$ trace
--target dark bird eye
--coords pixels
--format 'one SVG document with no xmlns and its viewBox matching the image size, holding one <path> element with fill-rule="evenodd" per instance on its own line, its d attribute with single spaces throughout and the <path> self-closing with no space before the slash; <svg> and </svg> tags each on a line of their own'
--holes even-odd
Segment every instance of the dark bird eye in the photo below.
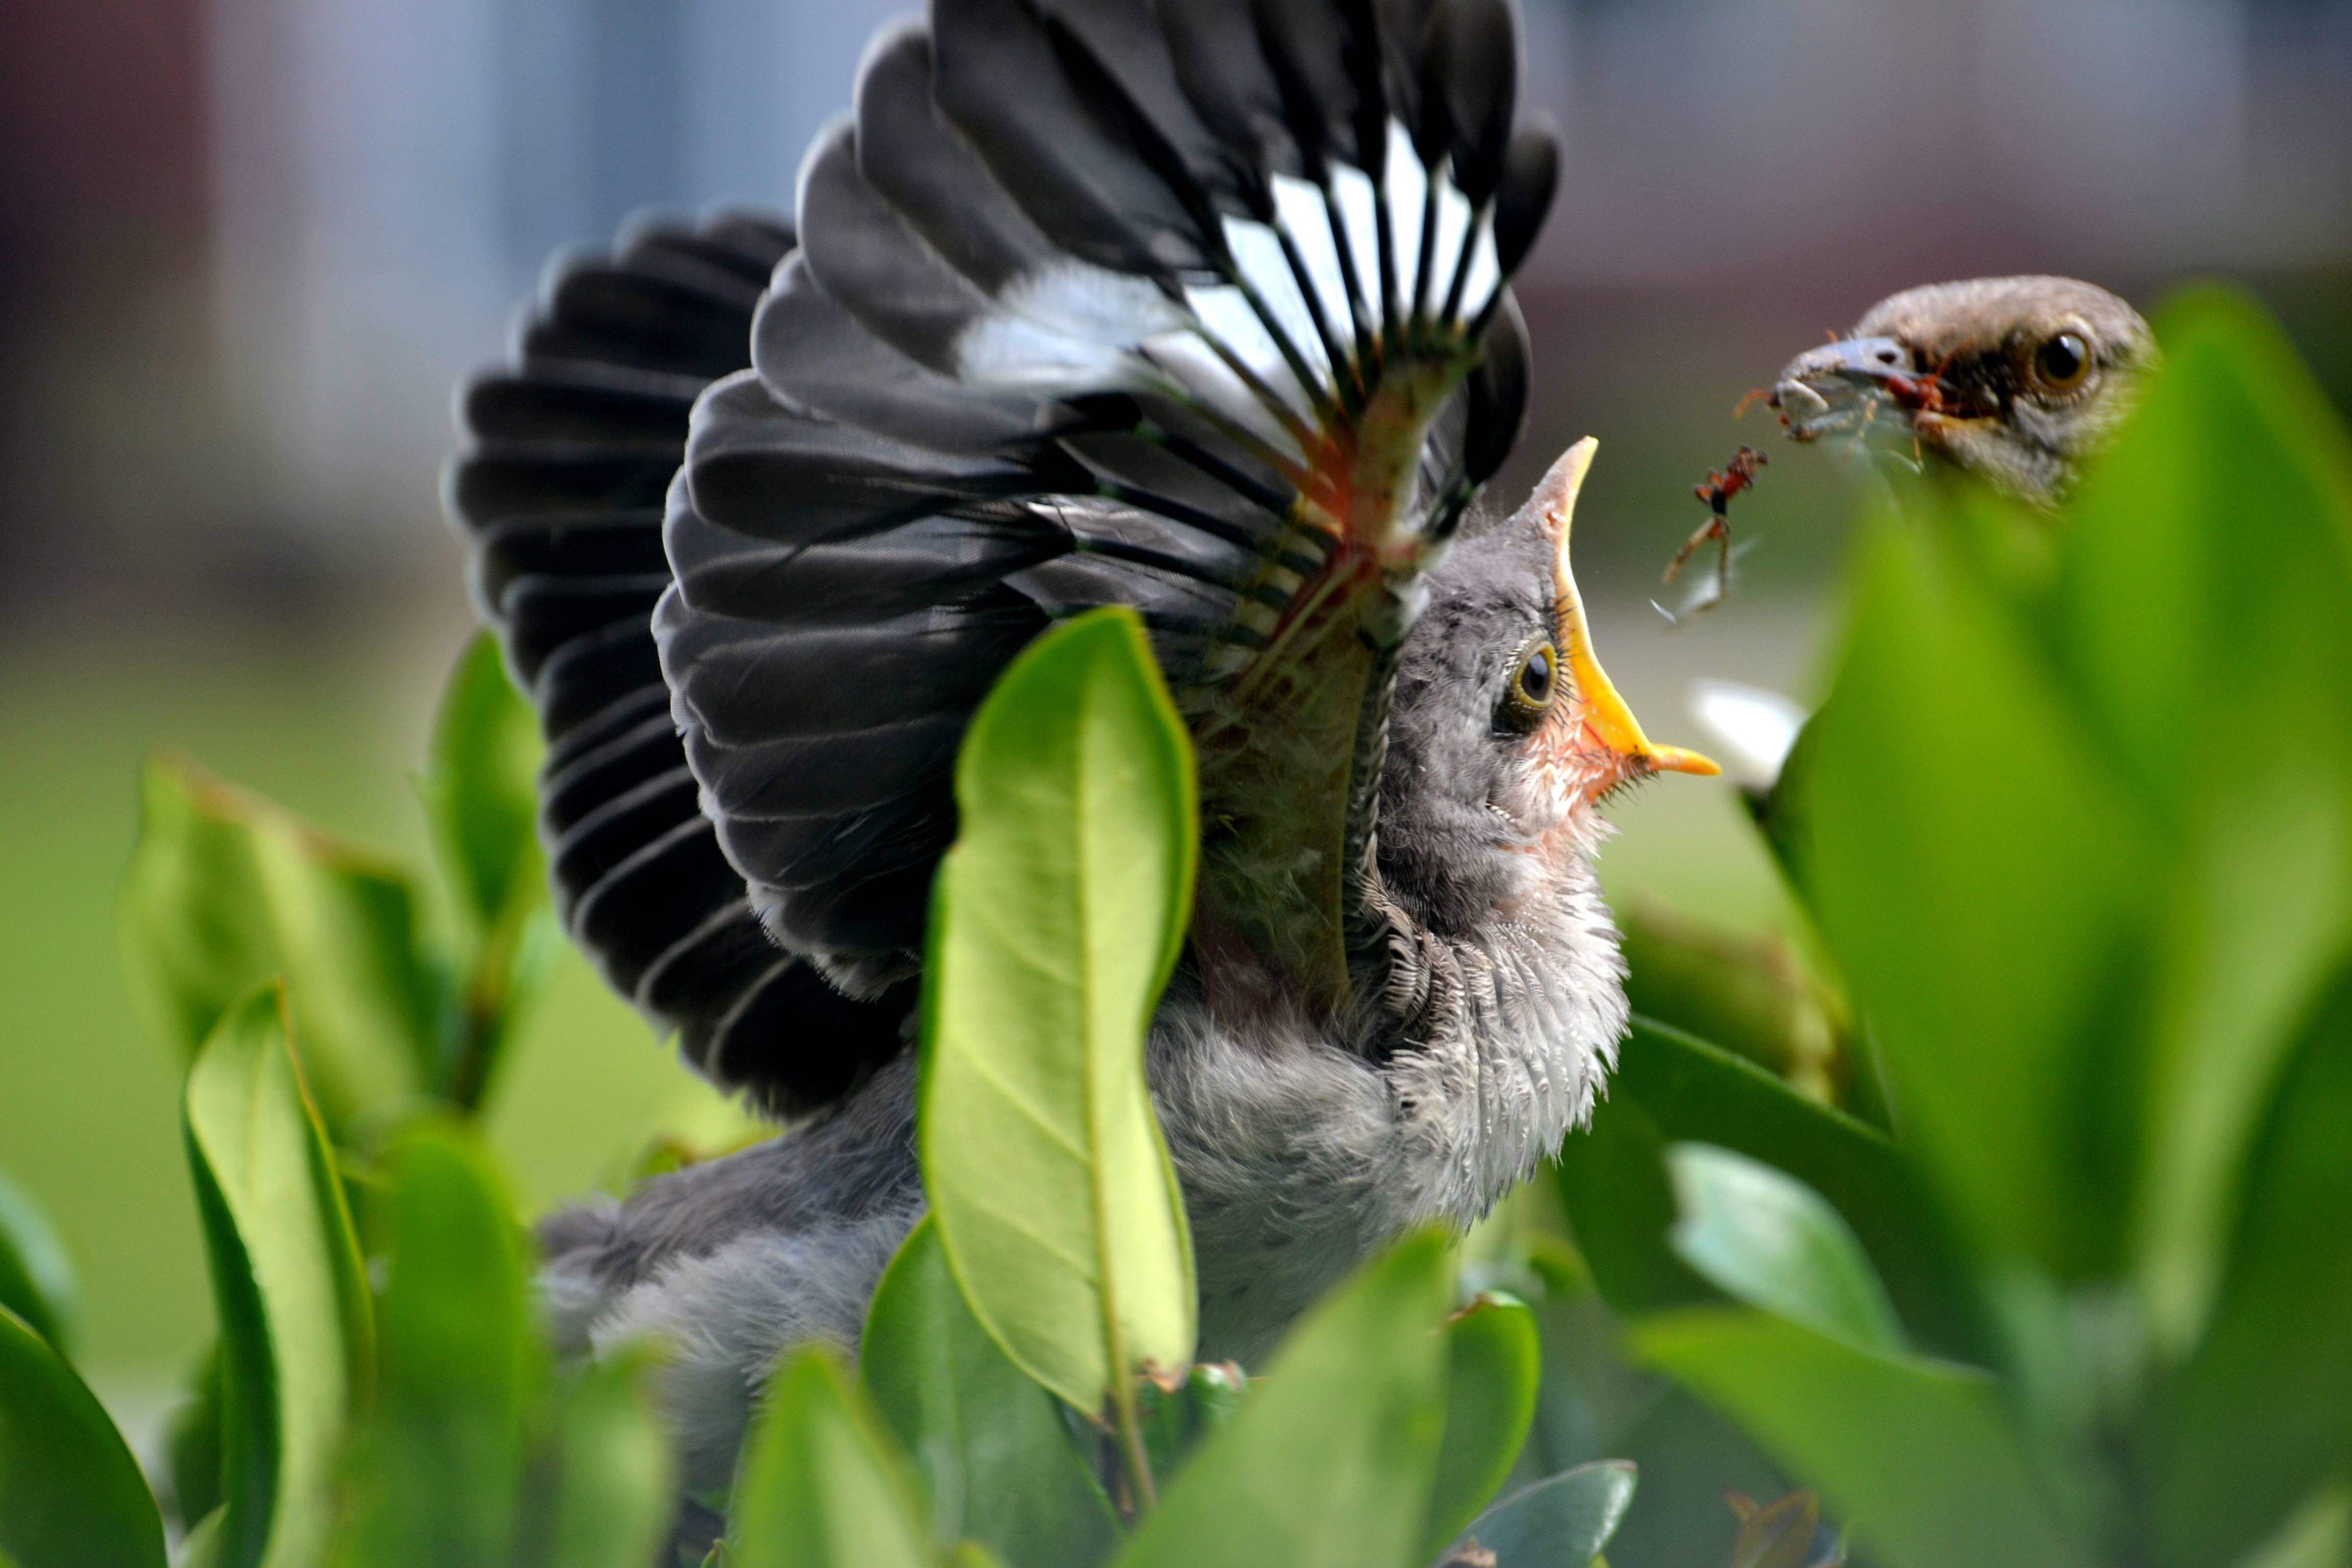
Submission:
<svg viewBox="0 0 2352 1568">
<path fill-rule="evenodd" d="M 1532 723 L 1549 705 L 1557 689 L 1559 655 L 1553 643 L 1544 640 L 1528 648 L 1521 657 L 1514 671 L 1503 707 L 1506 718 L 1523 727 Z"/>
<path fill-rule="evenodd" d="M 2081 335 L 2063 331 L 2042 342 L 2033 353 L 2032 367 L 2035 380 L 2047 391 L 2069 392 L 2083 383 L 2092 366 L 2088 348 Z"/>
</svg>

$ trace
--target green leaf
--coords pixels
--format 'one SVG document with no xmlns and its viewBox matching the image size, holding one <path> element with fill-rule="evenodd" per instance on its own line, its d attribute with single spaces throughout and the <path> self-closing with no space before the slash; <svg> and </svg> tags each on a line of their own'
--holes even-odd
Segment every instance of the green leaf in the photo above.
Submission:
<svg viewBox="0 0 2352 1568">
<path fill-rule="evenodd" d="M 392 1180 L 383 1215 L 389 1241 L 386 1279 L 379 1304 L 380 1375 L 373 1408 L 355 1447 L 344 1563 L 396 1568 L 415 1563 L 503 1563 L 512 1552 L 526 1450 L 528 1414 L 544 1379 L 543 1354 L 530 1303 L 524 1247 L 504 1186 L 478 1145 L 455 1128 L 425 1124 L 405 1136 L 388 1157 Z"/>
<path fill-rule="evenodd" d="M 659 1357 L 643 1346 L 601 1358 L 580 1371 L 560 1392 L 554 1416 L 551 1494 L 543 1504 L 545 1525 L 527 1531 L 523 1561 L 541 1568 L 642 1568 L 659 1560 L 676 1508 L 670 1444 L 652 1401 L 650 1381 Z"/>
<path fill-rule="evenodd" d="M 1742 1310 L 1707 1308 L 1661 1314 L 1631 1332 L 1635 1351 L 1731 1415 L 1780 1463 L 1822 1490 L 1874 1556 L 1892 1568 L 1969 1568 L 1995 1563 L 2009 1568 L 2084 1568 L 2091 1556 L 2042 1490 L 2043 1482 L 2010 1425 L 2000 1391 L 1988 1375 L 1952 1366 L 1856 1349 L 1789 1321 Z"/>
<path fill-rule="evenodd" d="M 1972 1240 L 1993 1258 L 2029 1258 L 2063 1279 L 2110 1268 L 2121 1252 L 2132 1157 L 2110 1089 L 2119 1041 L 2132 1037 L 2131 1002 L 2153 858 L 2147 829 L 2066 703 L 2055 673 L 1980 576 L 1930 529 L 1878 524 L 1867 537 L 1844 662 L 1831 700 L 1810 725 L 1803 859 L 1822 931 L 1884 1049 L 1907 1140 Z"/>
<path fill-rule="evenodd" d="M 1820 1525 L 1820 1502 L 1818 1494 L 1809 1491 L 1793 1492 L 1760 1508 L 1743 1497 L 1733 1501 L 1735 1509 L 1745 1509 L 1732 1557 L 1732 1568 L 1807 1568 Z"/>
<path fill-rule="evenodd" d="M 221 784 L 183 760 L 158 759 L 142 780 L 142 821 L 122 904 L 125 952 L 134 985 L 161 1035 L 192 1057 L 226 1009 L 265 978 L 286 978 L 296 998 L 298 1033 L 315 1094 L 332 1128 L 396 1104 L 426 1083 L 441 1052 L 442 985 L 418 940 L 415 890 L 401 868 L 366 850 L 329 837 L 266 802 Z"/>
<path fill-rule="evenodd" d="M 544 752 L 531 711 L 507 678 L 495 641 L 485 632 L 470 641 L 446 686 L 421 790 L 441 868 L 457 897 L 465 952 L 454 1035 L 436 1082 L 444 1102 L 469 1112 L 481 1105 L 530 1003 L 546 982 L 559 942 L 547 904 L 544 864 L 535 828 L 537 772 Z"/>
<path fill-rule="evenodd" d="M 0 1309 L 10 1310 L 49 1342 L 60 1355 L 69 1356 L 78 1292 L 73 1268 L 68 1252 L 37 1204 L 4 1174 L 0 1174 Z"/>
<path fill-rule="evenodd" d="M 1853 1049 L 1847 1021 L 1835 996 L 1808 973 L 1786 939 L 1722 929 L 1667 908 L 1638 900 L 1618 913 L 1630 1002 L 1635 1013 L 1679 1028 L 1764 1068 L 1824 1104 L 1832 1100 L 1842 1058 Z"/>
<path fill-rule="evenodd" d="M 1144 1035 L 1184 937 L 1193 879 L 1196 805 L 1190 747 L 1135 615 L 1111 608 L 1081 616 L 1042 637 L 1012 664 L 973 721 L 956 769 L 961 832 L 939 871 L 926 969 L 919 1136 L 928 1193 L 953 1271 L 977 1317 L 1018 1365 L 1076 1408 L 1094 1414 L 1146 1363 L 1172 1367 L 1190 1362 L 1196 1334 L 1197 1293 L 1181 1193 L 1150 1099 L 1144 1070 Z"/>
<path fill-rule="evenodd" d="M 943 1547 L 967 1537 L 985 1543 L 1013 1568 L 1055 1568 L 1100 1561 L 1118 1539 L 1109 1506 L 1078 1452 L 1055 1399 L 1014 1365 L 972 1316 L 950 1271 L 934 1221 L 927 1215 L 911 1232 L 877 1287 L 860 1343 L 859 1376 L 883 1421 L 912 1459 L 926 1493 L 935 1537 Z"/>
<path fill-rule="evenodd" d="M 2061 576 L 2059 634 L 2085 705 L 2181 849 L 2146 1092 L 2136 1248 L 2159 1342 L 2177 1352 L 2191 1342 L 2218 1284 L 2247 1148 L 2299 1028 L 2352 946 L 2352 439 L 2275 324 L 2249 299 L 2216 289 L 2183 294 L 2158 320 L 2167 362 L 2113 452 L 2084 481 Z"/>
<path fill-rule="evenodd" d="M 18 1568 L 164 1568 L 163 1521 L 135 1461 L 99 1402 L 47 1339 L 18 1315 L 0 1306 L 0 1559 L 12 1559 Z"/>
<path fill-rule="evenodd" d="M 219 1313 L 224 1372 L 224 1518 L 218 1529 L 218 1562 L 226 1568 L 310 1568 L 320 1560 L 331 1523 L 332 1487 L 347 1422 L 362 1403 L 374 1354 L 371 1310 L 359 1254 L 334 1163 L 288 1038 L 281 989 L 258 987 L 227 1011 L 198 1056 L 186 1089 L 186 1140 Z"/>
<path fill-rule="evenodd" d="M 1882 1286 L 1850 1227 L 1831 1205 L 1810 1187 L 1773 1167 L 1714 1145 L 1686 1142 L 1669 1147 L 1665 1159 L 1681 1213 L 1669 1237 L 1675 1250 L 1691 1267 L 1730 1296 L 1861 1349 L 1895 1352 L 1905 1349 L 1903 1332 Z"/>
<path fill-rule="evenodd" d="M 184 1532 L 190 1531 L 224 1504 L 224 1374 L 219 1347 L 216 1343 L 206 1350 L 190 1384 L 187 1400 L 172 1414 L 166 1431 L 165 1447 L 173 1512 Z"/>
<path fill-rule="evenodd" d="M 735 1488 L 728 1547 L 733 1568 L 929 1568 L 935 1561 L 908 1468 L 866 1402 L 847 1381 L 835 1352 L 814 1342 L 790 1353 L 768 1384 L 767 1406 L 758 1422 Z"/>
<path fill-rule="evenodd" d="M 2327 1477 L 2352 1466 L 2352 1160 L 2346 1157 L 2346 1130 L 2352 1127 L 2352 971 L 2348 971 L 2292 1059 L 2252 1152 L 2242 1221 L 2221 1296 L 2202 1342 L 2151 1400 L 2145 1465 L 2152 1481 L 2151 1535 L 2169 1563 L 2227 1562 L 2251 1549 Z"/>
<path fill-rule="evenodd" d="M 536 834 L 537 773 L 545 751 L 530 710 L 505 673 L 495 639 L 485 631 L 468 641 L 444 689 L 430 742 L 429 763 L 420 787 L 444 868 L 457 894 L 461 911 L 480 934 L 499 927 L 516 905 L 536 903 L 543 895 L 543 861 Z"/>
<path fill-rule="evenodd" d="M 1433 1475 L 1423 1557 L 1434 1557 L 1493 1499 L 1510 1474 L 1534 1422 L 1541 1369 L 1541 1350 L 1534 1311 L 1516 1299 L 1485 1293 L 1455 1313 L 1446 1328 L 1448 1369 L 1444 1429 Z"/>
<path fill-rule="evenodd" d="M 1495 1568 L 1584 1568 L 1605 1546 L 1631 1505 L 1636 1489 L 1637 1470 L 1631 1463 L 1610 1460 L 1583 1465 L 1527 1488 L 1478 1516 L 1461 1535 L 1494 1554 Z"/>
<path fill-rule="evenodd" d="M 1446 1310 L 1448 1268 L 1444 1238 L 1421 1233 L 1370 1264 L 1313 1310 L 1279 1347 L 1265 1381 L 1254 1389 L 1230 1424 L 1202 1446 L 1115 1561 L 1124 1568 L 1420 1568 L 1419 1550 L 1444 1419 L 1445 1342 L 1437 1330 Z"/>
<path fill-rule="evenodd" d="M 1859 1237 L 1903 1321 L 1925 1346 L 1958 1359 L 1986 1358 L 1991 1339 L 1974 1284 L 1950 1225 L 1903 1152 L 1872 1128 L 1801 1096 L 1753 1065 L 1653 1021 L 1637 1018 L 1620 1052 L 1608 1099 L 1596 1106 L 1590 1132 L 1568 1139 L 1558 1165 L 1561 1192 L 1596 1281 L 1616 1310 L 1632 1314 L 1709 1300 L 1709 1294 L 1673 1252 L 1666 1237 L 1676 1215 L 1663 1161 L 1669 1142 L 1714 1143 L 1788 1173 L 1828 1199 Z"/>
<path fill-rule="evenodd" d="M 1235 1363 L 1196 1363 L 1177 1373 L 1152 1373 L 1139 1378 L 1139 1412 L 1145 1450 L 1154 1476 L 1172 1476 L 1188 1461 L 1197 1446 L 1230 1422 L 1248 1394 L 1248 1375 Z"/>
</svg>

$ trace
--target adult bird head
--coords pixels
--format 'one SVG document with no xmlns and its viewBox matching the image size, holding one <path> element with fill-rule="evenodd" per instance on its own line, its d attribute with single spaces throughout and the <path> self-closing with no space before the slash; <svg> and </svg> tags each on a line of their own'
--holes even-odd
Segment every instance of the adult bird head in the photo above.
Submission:
<svg viewBox="0 0 2352 1568">
<path fill-rule="evenodd" d="M 1798 355 L 1782 371 L 1771 395 L 1792 436 L 1801 440 L 1889 423 L 1902 440 L 2013 494 L 2047 506 L 2071 486 L 2084 459 L 2098 448 L 2127 415 L 2158 353 L 2147 325 L 2127 303 L 2095 285 L 2055 276 L 2019 276 L 1928 285 L 1897 293 L 1874 306 L 1846 336 Z"/>
</svg>

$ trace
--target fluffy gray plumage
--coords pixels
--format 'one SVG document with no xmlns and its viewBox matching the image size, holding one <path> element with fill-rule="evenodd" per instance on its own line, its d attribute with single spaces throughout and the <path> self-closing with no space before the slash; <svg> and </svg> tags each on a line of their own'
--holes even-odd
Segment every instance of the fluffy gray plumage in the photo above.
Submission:
<svg viewBox="0 0 2352 1568">
<path fill-rule="evenodd" d="M 1470 1223 L 1538 1164 L 1590 1111 L 1627 1020 L 1617 939 L 1591 868 L 1600 835 L 1586 761 L 1569 701 L 1529 731 L 1497 722 L 1524 648 L 1567 638 L 1555 623 L 1552 552 L 1545 517 L 1536 506 L 1468 537 L 1432 577 L 1430 605 L 1403 646 L 1381 787 L 1380 870 L 1393 935 L 1390 990 L 1339 1029 L 1294 1003 L 1278 977 L 1231 955 L 1212 968 L 1188 961 L 1161 1005 L 1149 1046 L 1152 1090 L 1184 1189 L 1200 1268 L 1203 1356 L 1252 1362 L 1301 1309 L 1376 1247 L 1416 1223 Z M 545 1290 L 562 1344 L 575 1352 L 655 1331 L 681 1347 L 667 1386 L 691 1489 L 725 1483 L 762 1376 L 784 1344 L 814 1336 L 854 1346 L 872 1285 L 922 1206 L 913 1138 L 911 1063 L 903 1056 L 836 1110 L 784 1138 L 650 1182 L 625 1205 L 572 1210 L 544 1226 Z"/>
</svg>

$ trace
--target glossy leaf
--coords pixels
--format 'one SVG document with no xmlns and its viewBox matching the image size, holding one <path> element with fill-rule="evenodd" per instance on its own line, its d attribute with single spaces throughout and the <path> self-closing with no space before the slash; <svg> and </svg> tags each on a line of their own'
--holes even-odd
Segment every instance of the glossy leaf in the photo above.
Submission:
<svg viewBox="0 0 2352 1568">
<path fill-rule="evenodd" d="M 13 1311 L 0 1306 L 0 1561 L 13 1560 L 17 1568 L 163 1568 L 165 1558 L 162 1520 L 135 1460 L 97 1399 L 47 1340 Z"/>
<path fill-rule="evenodd" d="M 813 1343 L 791 1352 L 768 1384 L 767 1405 L 755 1426 L 735 1489 L 727 1556 L 731 1568 L 930 1568 L 935 1561 L 908 1467 L 863 1397 L 847 1380 L 835 1352 Z"/>
<path fill-rule="evenodd" d="M 659 1358 L 642 1348 L 601 1358 L 580 1371 L 560 1392 L 554 1410 L 551 1450 L 546 1457 L 551 1493 L 541 1506 L 545 1523 L 538 1530 L 526 1529 L 521 1562 L 538 1568 L 643 1568 L 660 1560 L 676 1507 L 670 1443 L 651 1397 L 650 1374 Z"/>
<path fill-rule="evenodd" d="M 224 1500 L 224 1372 L 218 1345 L 207 1348 L 190 1384 L 187 1399 L 173 1415 L 166 1428 L 164 1458 L 168 1468 L 172 1510 L 183 1531 L 190 1531 L 221 1506 Z"/>
<path fill-rule="evenodd" d="M 1681 1214 L 1671 1233 L 1672 1246 L 1688 1265 L 1730 1296 L 1861 1349 L 1898 1352 L 1904 1348 L 1903 1333 L 1883 1288 L 1850 1227 L 1825 1200 L 1802 1183 L 1768 1165 L 1711 1144 L 1682 1143 L 1670 1146 L 1665 1158 Z"/>
<path fill-rule="evenodd" d="M 2152 1401 L 2146 1462 L 2155 1486 L 2152 1536 L 2168 1562 L 2183 1564 L 2233 1560 L 2272 1531 L 2313 1489 L 2352 1465 L 2352 1158 L 2347 1157 L 2347 1129 L 2352 1128 L 2352 971 L 2347 971 L 2292 1060 L 2253 1149 L 2242 1228 L 2232 1249 L 2226 1285 L 2202 1342 Z"/>
<path fill-rule="evenodd" d="M 1013 1364 L 971 1314 L 953 1279 L 933 1220 L 927 1216 L 911 1232 L 876 1289 L 860 1343 L 859 1375 L 881 1418 L 911 1459 L 924 1489 L 935 1537 L 942 1547 L 966 1538 L 984 1542 L 1013 1568 L 1053 1568 L 1100 1561 L 1118 1539 L 1108 1502 L 1080 1456 L 1056 1400 Z"/>
<path fill-rule="evenodd" d="M 1743 1496 L 1731 1499 L 1734 1509 L 1740 1511 L 1740 1528 L 1733 1550 L 1730 1568 L 1805 1568 L 1812 1561 L 1814 1542 L 1820 1528 L 1820 1500 L 1817 1493 L 1803 1491 L 1790 1493 L 1760 1507 Z"/>
<path fill-rule="evenodd" d="M 457 894 L 465 952 L 451 1038 L 437 1069 L 436 1087 L 445 1103 L 470 1111 L 484 1100 L 508 1044 L 543 983 L 560 944 L 547 900 L 544 862 L 536 834 L 537 771 L 544 752 L 532 714 L 508 678 L 493 638 L 484 632 L 470 641 L 445 688 L 421 790 L 443 872 Z"/>
<path fill-rule="evenodd" d="M 1961 1360 L 1989 1358 L 1990 1340 L 1969 1270 L 1948 1224 L 1913 1165 L 1889 1140 L 1851 1118 L 1804 1098 L 1753 1065 L 1653 1021 L 1638 1018 L 1622 1048 L 1607 1100 L 1595 1107 L 1591 1131 L 1568 1139 L 1558 1165 L 1561 1192 L 1594 1279 L 1613 1309 L 1628 1315 L 1707 1300 L 1711 1294 L 1673 1252 L 1666 1237 L 1676 1214 L 1662 1158 L 1669 1142 L 1699 1142 L 1722 1146 L 1790 1173 L 1827 1198 L 1857 1235 L 1903 1321 L 1923 1345 Z"/>
<path fill-rule="evenodd" d="M 1612 1460 L 1582 1465 L 1525 1489 L 1479 1515 L 1461 1535 L 1493 1555 L 1495 1568 L 1582 1568 L 1601 1552 L 1630 1508 L 1636 1489 L 1637 1471 L 1633 1464 Z"/>
<path fill-rule="evenodd" d="M 1419 1550 L 1444 1420 L 1445 1342 L 1439 1330 L 1446 1307 L 1447 1265 L 1444 1240 L 1424 1233 L 1409 1238 L 1363 1269 L 1312 1311 L 1279 1347 L 1267 1372 L 1229 1425 L 1200 1448 L 1116 1560 L 1122 1568 L 1423 1568 Z"/>
<path fill-rule="evenodd" d="M 78 1289 L 73 1268 L 68 1252 L 37 1204 L 4 1174 L 0 1174 L 0 1308 L 12 1311 L 47 1340 L 61 1355 L 70 1356 Z"/>
<path fill-rule="evenodd" d="M 1083 616 L 1042 637 L 1013 663 L 972 722 L 956 770 L 961 833 L 939 871 L 926 971 L 919 1131 L 927 1188 L 952 1268 L 976 1315 L 1018 1365 L 1074 1406 L 1091 1415 L 1142 1364 L 1181 1365 L 1192 1359 L 1198 1302 L 1182 1201 L 1144 1081 L 1144 1034 L 1184 936 L 1192 882 L 1196 808 L 1190 748 L 1136 616 L 1116 608 Z"/>
<path fill-rule="evenodd" d="M 428 1081 L 441 1052 L 442 984 L 419 943 L 415 890 L 402 869 L 368 851 L 328 837 L 266 802 L 220 783 L 182 760 L 152 762 L 143 776 L 142 826 L 122 905 L 125 954 L 137 990 L 163 1037 L 192 1056 L 227 1007 L 265 978 L 286 978 L 296 999 L 298 1030 L 314 1091 L 332 1127 L 415 1093 Z"/>
<path fill-rule="evenodd" d="M 1541 1370 L 1541 1350 L 1534 1311 L 1516 1299 L 1486 1293 L 1458 1311 L 1446 1325 L 1447 1375 L 1444 1430 L 1433 1479 L 1423 1556 L 1435 1556 L 1493 1499 L 1509 1476 L 1533 1425 Z"/>
<path fill-rule="evenodd" d="M 1885 1051 L 1907 1140 L 1969 1237 L 1990 1255 L 2027 1258 L 2064 1279 L 2111 1267 L 2120 1253 L 2129 1185 L 2127 1117 L 2105 1088 L 2128 1037 L 2151 860 L 2148 834 L 2066 702 L 2055 673 L 1978 573 L 1931 529 L 1879 524 L 1868 535 L 1845 658 L 1832 697 L 1807 731 L 1804 866 L 1821 929 Z"/>
<path fill-rule="evenodd" d="M 1966 1568 L 1991 1563 L 2009 1568 L 2080 1568 L 2092 1561 L 2081 1540 L 2045 1496 L 2044 1482 L 2009 1423 L 2002 1394 L 1985 1374 L 1938 1363 L 1860 1350 L 1785 1321 L 1738 1309 L 1691 1309 L 1659 1315 L 1632 1331 L 1636 1352 L 1733 1415 L 1775 1458 L 1822 1492 L 1875 1560 L 1895 1568 Z"/>
<path fill-rule="evenodd" d="M 1176 1373 L 1149 1373 L 1139 1378 L 1139 1407 L 1145 1449 L 1155 1476 L 1172 1476 L 1187 1462 L 1197 1447 L 1230 1422 L 1248 1395 L 1248 1375 L 1235 1363 L 1197 1363 Z"/>
<path fill-rule="evenodd" d="M 2116 447 L 2084 485 L 2062 575 L 2058 628 L 2085 707 L 2178 843 L 2181 889 L 2171 916 L 2147 1089 L 2136 1247 L 2159 1342 L 2185 1348 L 2217 1289 L 2247 1150 L 2301 1024 L 2352 947 L 2352 437 L 2277 328 L 2251 300 L 2206 289 L 2178 299 L 2157 321 L 2168 361 Z"/>
<path fill-rule="evenodd" d="M 331 1154 L 289 1041 L 281 991 L 265 985 L 231 1006 L 198 1055 L 186 1089 L 186 1136 L 220 1321 L 224 1384 L 224 1517 L 217 1530 L 217 1562 L 225 1568 L 313 1568 L 320 1560 L 332 1522 L 333 1485 L 347 1423 L 362 1403 L 374 1356 L 371 1309 L 352 1224 Z"/>
<path fill-rule="evenodd" d="M 537 902 L 543 894 L 543 862 L 536 834 L 537 773 L 544 751 L 530 710 L 504 671 L 495 639 L 485 631 L 470 639 L 444 688 L 432 735 L 428 765 L 420 787 L 436 836 L 436 847 L 465 914 L 478 932 L 499 927 L 516 905 Z"/>
<path fill-rule="evenodd" d="M 389 1568 L 421 1563 L 497 1563 L 512 1555 L 526 1450 L 527 1417 L 543 1378 L 542 1352 L 530 1306 L 524 1245 L 502 1184 L 478 1145 L 453 1129 L 427 1126 L 409 1134 L 393 1151 L 383 1220 L 389 1245 L 378 1319 L 381 1356 L 377 1396 L 355 1450 L 344 1563 Z"/>
</svg>

